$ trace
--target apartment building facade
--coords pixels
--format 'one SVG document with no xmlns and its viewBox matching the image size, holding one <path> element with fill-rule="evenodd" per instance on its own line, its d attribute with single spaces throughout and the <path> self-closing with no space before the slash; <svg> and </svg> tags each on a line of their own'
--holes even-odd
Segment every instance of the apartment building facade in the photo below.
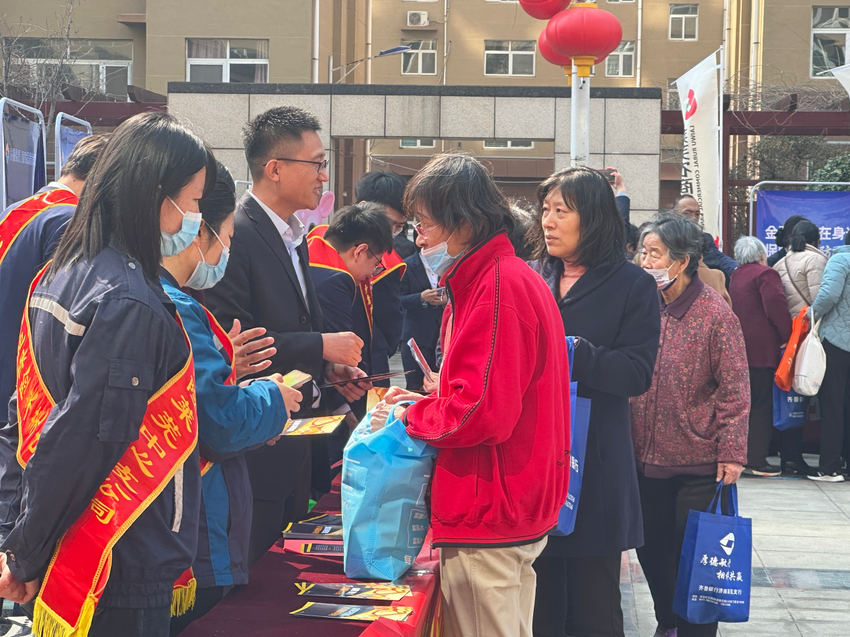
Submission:
<svg viewBox="0 0 850 637">
<path fill-rule="evenodd" d="M 165 94 L 169 81 L 289 83 L 342 81 L 347 83 L 485 85 L 524 87 L 565 85 L 564 71 L 546 62 L 537 51 L 536 40 L 545 24 L 526 15 L 516 0 L 254 0 L 242 3 L 208 0 L 66 0 L 33 3 L 29 0 L 5 0 L 0 11 L 6 25 L 0 37 L 13 38 L 32 53 L 33 66 L 49 63 L 69 7 L 73 9 L 69 41 L 61 44 L 72 49 L 69 82 L 92 86 L 120 100 L 130 84 Z M 725 43 L 727 76 L 735 83 L 794 85 L 806 83 L 836 88 L 826 69 L 843 64 L 850 39 L 850 0 L 828 5 L 804 0 L 702 0 L 686 2 L 663 0 L 599 0 L 599 7 L 615 14 L 623 25 L 623 40 L 617 50 L 594 69 L 591 85 L 607 87 L 661 87 L 669 109 L 679 101 L 671 82 Z M 410 174 L 434 153 L 449 148 L 466 149 L 489 160 L 498 179 L 516 195 L 533 198 L 533 184 L 553 169 L 554 144 L 547 140 L 469 140 L 401 139 L 397 140 L 346 140 L 340 146 L 339 193 L 346 202 L 353 197 L 350 186 L 365 167 L 386 167 Z M 675 191 L 679 139 L 663 138 L 661 177 L 665 191 Z M 357 63 L 361 59 L 398 46 L 411 47 L 404 53 Z"/>
</svg>

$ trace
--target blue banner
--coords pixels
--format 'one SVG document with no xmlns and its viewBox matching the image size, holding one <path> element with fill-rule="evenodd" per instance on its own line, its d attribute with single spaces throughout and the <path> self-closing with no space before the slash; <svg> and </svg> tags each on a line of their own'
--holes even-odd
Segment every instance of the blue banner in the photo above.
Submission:
<svg viewBox="0 0 850 637">
<path fill-rule="evenodd" d="M 44 152 L 41 127 L 39 123 L 11 113 L 3 113 L 2 120 L 4 145 L 5 179 L 6 201 L 0 203 L 0 210 L 16 202 L 31 196 L 45 184 L 44 165 L 43 167 Z"/>
<path fill-rule="evenodd" d="M 60 140 L 60 157 L 56 158 L 56 177 L 58 178 L 62 168 L 78 141 L 92 134 L 84 130 L 75 129 L 64 126 L 58 126 L 58 132 Z"/>
<path fill-rule="evenodd" d="M 764 242 L 769 256 L 778 251 L 775 239 L 777 230 L 783 225 L 786 219 L 794 215 L 800 215 L 811 221 L 820 228 L 820 249 L 829 256 L 833 248 L 843 245 L 844 234 L 850 230 L 850 192 L 790 191 L 759 191 L 758 196 L 756 218 L 756 236 Z"/>
</svg>

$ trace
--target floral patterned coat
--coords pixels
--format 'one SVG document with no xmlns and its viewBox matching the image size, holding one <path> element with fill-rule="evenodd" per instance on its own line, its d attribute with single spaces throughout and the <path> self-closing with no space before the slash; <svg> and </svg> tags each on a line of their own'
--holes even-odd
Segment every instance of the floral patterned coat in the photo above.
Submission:
<svg viewBox="0 0 850 637">
<path fill-rule="evenodd" d="M 695 276 L 681 296 L 665 307 L 662 299 L 661 336 L 652 384 L 648 393 L 631 399 L 631 423 L 637 466 L 649 477 L 667 477 L 678 474 L 712 474 L 718 462 L 746 463 L 750 394 L 746 350 L 739 320 L 725 301 Z"/>
</svg>

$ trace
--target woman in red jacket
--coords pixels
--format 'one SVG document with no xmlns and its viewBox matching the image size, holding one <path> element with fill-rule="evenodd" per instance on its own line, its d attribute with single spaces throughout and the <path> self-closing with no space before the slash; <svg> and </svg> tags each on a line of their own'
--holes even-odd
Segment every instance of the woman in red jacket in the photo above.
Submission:
<svg viewBox="0 0 850 637">
<path fill-rule="evenodd" d="M 515 255 L 506 233 L 513 223 L 509 206 L 481 163 L 466 155 L 448 154 L 434 158 L 410 180 L 405 195 L 405 211 L 418 219 L 417 231 L 428 237 L 429 247 L 421 252 L 447 289 L 452 310 L 444 315 L 441 341 L 444 355 L 437 392 L 419 400 L 404 415 L 408 433 L 439 448 L 431 490 L 433 545 L 441 547 L 441 584 L 447 637 L 530 637 L 536 581 L 532 563 L 543 549 L 567 495 L 569 461 L 569 382 L 564 329 L 554 300 L 543 279 Z M 386 402 L 394 403 L 412 396 L 393 389 Z"/>
</svg>

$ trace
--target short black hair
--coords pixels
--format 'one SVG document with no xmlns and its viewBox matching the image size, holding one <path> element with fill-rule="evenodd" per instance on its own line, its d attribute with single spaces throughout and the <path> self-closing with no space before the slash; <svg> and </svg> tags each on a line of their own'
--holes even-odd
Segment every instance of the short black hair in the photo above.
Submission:
<svg viewBox="0 0 850 637">
<path fill-rule="evenodd" d="M 204 222 L 204 226 L 219 234 L 223 223 L 230 215 L 234 213 L 236 200 L 235 195 L 235 183 L 229 171 L 221 162 L 217 160 L 216 165 L 217 171 L 214 187 L 199 201 L 199 208 Z"/>
<path fill-rule="evenodd" d="M 452 233 L 466 226 L 472 233 L 470 245 L 478 245 L 504 229 L 509 236 L 513 231 L 515 223 L 508 202 L 485 167 L 478 160 L 467 154 L 454 152 L 436 155 L 410 179 L 405 190 L 404 201 L 404 212 L 410 218 L 415 217 L 421 205 L 438 225 Z"/>
<path fill-rule="evenodd" d="M 381 205 L 372 203 L 367 203 L 362 205 L 357 204 L 344 207 L 336 213 L 324 235 L 325 239 L 339 252 L 343 252 L 354 246 L 365 244 L 376 257 L 392 251 L 393 245 L 392 226 Z"/>
<path fill-rule="evenodd" d="M 395 172 L 387 171 L 371 171 L 363 174 L 355 185 L 355 201 L 361 201 L 379 203 L 391 208 L 403 215 L 403 197 L 406 184 L 405 180 Z"/>
<path fill-rule="evenodd" d="M 105 147 L 109 138 L 109 134 L 93 134 L 85 137 L 78 141 L 62 167 L 60 177 L 69 176 L 81 180 L 86 180 L 90 171 L 101 152 Z"/>
<path fill-rule="evenodd" d="M 681 201 L 685 199 L 692 199 L 698 203 L 699 206 L 699 202 L 696 197 L 690 194 L 681 194 L 674 200 L 673 204 L 673 208 Z"/>
<path fill-rule="evenodd" d="M 258 179 L 263 174 L 263 163 L 272 158 L 271 154 L 284 144 L 301 144 L 305 130 L 317 132 L 321 130 L 321 125 L 317 117 L 311 113 L 302 109 L 290 106 L 280 106 L 268 110 L 251 120 L 243 129 L 243 142 L 247 162 L 253 178 Z"/>
<path fill-rule="evenodd" d="M 638 245 L 639 239 L 639 231 L 638 227 L 630 223 L 629 223 L 627 228 L 625 230 L 626 235 L 625 239 L 627 248 L 631 248 L 636 250 Z"/>
<path fill-rule="evenodd" d="M 584 167 L 576 167 L 562 170 L 555 173 L 541 183 L 537 192 L 540 210 L 536 227 L 538 255 L 541 259 L 547 256 L 542 227 L 542 212 L 544 200 L 553 190 L 558 189 L 565 203 L 580 214 L 580 236 L 576 264 L 590 268 L 617 263 L 623 260 L 625 252 L 624 222 L 618 211 L 612 188 L 606 178 L 598 171 Z"/>
<path fill-rule="evenodd" d="M 789 247 L 792 252 L 804 252 L 808 244 L 818 248 L 820 241 L 820 232 L 819 227 L 809 220 L 804 219 L 797 223 L 791 233 L 790 238 Z"/>
</svg>

